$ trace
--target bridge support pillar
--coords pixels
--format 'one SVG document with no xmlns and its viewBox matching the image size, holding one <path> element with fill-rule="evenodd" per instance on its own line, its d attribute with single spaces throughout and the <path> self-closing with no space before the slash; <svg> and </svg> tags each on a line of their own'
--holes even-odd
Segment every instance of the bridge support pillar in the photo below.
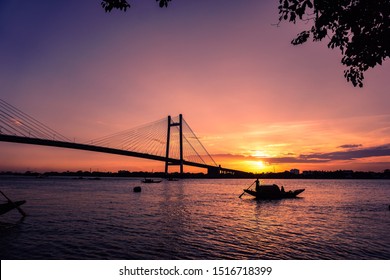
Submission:
<svg viewBox="0 0 390 280">
<path fill-rule="evenodd" d="M 169 165 L 179 165 L 180 167 L 180 174 L 183 174 L 184 171 L 183 166 L 183 125 L 182 127 L 183 121 L 182 114 L 180 114 L 179 117 L 179 122 L 172 122 L 172 120 L 171 116 L 168 116 L 167 138 L 166 147 L 166 153 L 165 170 L 165 174 L 168 174 Z M 170 145 L 171 131 L 171 127 L 175 127 L 173 126 L 179 126 L 179 149 L 180 155 L 179 163 L 174 163 L 169 161 Z"/>
</svg>

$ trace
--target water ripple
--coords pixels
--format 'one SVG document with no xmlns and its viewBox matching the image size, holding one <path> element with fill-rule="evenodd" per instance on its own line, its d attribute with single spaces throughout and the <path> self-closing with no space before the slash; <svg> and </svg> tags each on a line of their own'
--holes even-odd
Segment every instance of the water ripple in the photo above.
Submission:
<svg viewBox="0 0 390 280">
<path fill-rule="evenodd" d="M 251 183 L 247 180 L 184 180 L 143 187 L 142 193 L 133 193 L 131 189 L 139 183 L 134 180 L 105 179 L 98 181 L 48 178 L 43 180 L 10 178 L 0 178 L 0 188 L 17 199 L 28 199 L 24 209 L 31 215 L 19 222 L 18 213 L 4 215 L 0 224 L 0 255 L 2 259 L 390 259 L 390 215 L 386 198 L 390 197 L 390 181 L 377 181 L 297 180 L 277 182 L 289 188 L 306 188 L 301 199 L 277 201 L 256 201 L 246 196 L 238 200 L 243 187 Z"/>
</svg>

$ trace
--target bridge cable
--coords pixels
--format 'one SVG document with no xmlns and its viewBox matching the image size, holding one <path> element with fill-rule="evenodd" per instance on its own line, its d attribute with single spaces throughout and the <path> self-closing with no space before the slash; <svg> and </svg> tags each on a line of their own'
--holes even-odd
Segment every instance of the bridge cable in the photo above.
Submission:
<svg viewBox="0 0 390 280">
<path fill-rule="evenodd" d="M 8 126 L 12 130 L 15 135 L 19 136 L 30 137 L 34 136 L 36 138 L 50 139 L 57 138 L 64 141 L 70 141 L 70 139 L 64 136 L 52 129 L 25 113 L 1 99 L 0 100 L 0 104 L 2 115 L 2 124 Z"/>
</svg>

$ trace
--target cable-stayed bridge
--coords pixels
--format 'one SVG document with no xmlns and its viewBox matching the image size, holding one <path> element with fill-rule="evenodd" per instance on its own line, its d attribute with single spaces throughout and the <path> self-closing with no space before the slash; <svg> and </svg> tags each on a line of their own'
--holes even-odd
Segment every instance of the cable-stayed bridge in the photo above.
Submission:
<svg viewBox="0 0 390 280">
<path fill-rule="evenodd" d="M 169 166 L 176 165 L 180 166 L 180 173 L 184 173 L 184 166 L 189 166 L 203 168 L 207 169 L 208 174 L 214 176 L 221 174 L 228 173 L 234 175 L 246 172 L 224 168 L 217 164 L 181 115 L 174 117 L 169 116 L 165 118 L 153 122 L 120 132 L 95 139 L 90 140 L 84 143 L 77 143 L 66 137 L 8 103 L 0 99 L 0 141 L 75 149 L 127 156 L 135 157 L 153 160 L 161 161 L 165 163 L 165 173 L 169 174 Z"/>
</svg>

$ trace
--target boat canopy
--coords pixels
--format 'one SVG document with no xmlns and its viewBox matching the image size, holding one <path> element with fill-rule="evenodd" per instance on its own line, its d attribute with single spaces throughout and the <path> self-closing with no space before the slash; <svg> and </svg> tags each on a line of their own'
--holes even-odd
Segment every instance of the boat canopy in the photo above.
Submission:
<svg viewBox="0 0 390 280">
<path fill-rule="evenodd" d="M 279 187 L 275 184 L 271 185 L 260 185 L 259 189 L 257 190 L 261 192 L 274 193 L 278 193 L 276 194 L 280 193 L 280 191 Z"/>
</svg>

